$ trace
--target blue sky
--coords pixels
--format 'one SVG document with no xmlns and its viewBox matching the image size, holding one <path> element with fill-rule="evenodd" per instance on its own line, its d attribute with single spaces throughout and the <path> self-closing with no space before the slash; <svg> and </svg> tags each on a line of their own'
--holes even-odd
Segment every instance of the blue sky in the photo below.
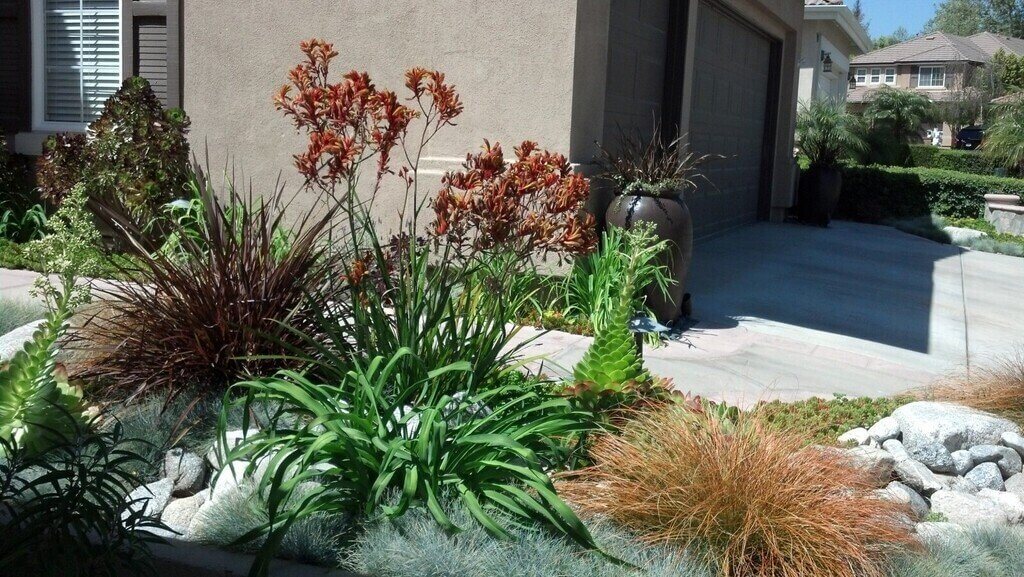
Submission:
<svg viewBox="0 0 1024 577">
<path fill-rule="evenodd" d="M 902 25 L 912 34 L 920 33 L 922 26 L 934 15 L 936 0 L 862 0 L 862 5 L 869 21 L 869 32 L 873 38 L 893 32 L 896 28 Z M 846 0 L 847 5 L 853 5 L 853 0 Z"/>
</svg>

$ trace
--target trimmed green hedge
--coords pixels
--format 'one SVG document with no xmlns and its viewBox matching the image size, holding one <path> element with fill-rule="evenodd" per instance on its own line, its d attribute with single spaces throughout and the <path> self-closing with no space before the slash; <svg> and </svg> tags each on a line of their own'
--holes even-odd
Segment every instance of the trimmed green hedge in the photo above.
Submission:
<svg viewBox="0 0 1024 577">
<path fill-rule="evenodd" d="M 1015 194 L 1024 198 L 1024 180 L 969 174 L 948 170 L 925 168 L 905 168 L 881 166 L 845 166 L 843 170 L 843 188 L 836 214 L 837 218 L 873 223 L 932 214 L 957 218 L 979 218 L 984 214 L 984 195 L 991 193 Z"/>
<path fill-rule="evenodd" d="M 977 151 L 956 150 L 944 149 L 928 145 L 911 145 L 910 150 L 910 158 L 912 166 L 917 167 L 950 170 L 973 174 L 989 176 L 993 175 L 994 168 L 990 160 Z"/>
</svg>

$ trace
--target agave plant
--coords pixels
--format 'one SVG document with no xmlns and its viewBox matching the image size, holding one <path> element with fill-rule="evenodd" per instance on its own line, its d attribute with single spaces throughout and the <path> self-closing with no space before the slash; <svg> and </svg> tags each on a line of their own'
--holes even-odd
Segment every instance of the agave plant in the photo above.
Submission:
<svg viewBox="0 0 1024 577">
<path fill-rule="evenodd" d="M 588 429 L 588 415 L 573 410 L 565 399 L 553 397 L 546 387 L 536 383 L 509 383 L 461 395 L 447 394 L 444 375 L 467 375 L 473 368 L 465 361 L 430 370 L 406 347 L 389 358 L 377 357 L 366 363 L 356 362 L 349 371 L 333 382 L 315 382 L 297 371 L 280 371 L 275 377 L 238 383 L 225 398 L 225 404 L 264 402 L 281 407 L 262 431 L 255 432 L 227 454 L 230 461 L 248 462 L 245 475 L 257 475 L 258 493 L 268 495 L 269 523 L 242 536 L 240 542 L 266 537 L 267 546 L 260 553 L 256 569 L 263 572 L 291 524 L 315 514 L 345 514 L 364 519 L 379 511 L 396 518 L 412 507 L 423 507 L 447 531 L 459 530 L 440 504 L 447 494 L 459 499 L 475 520 L 494 537 L 509 538 L 511 533 L 495 519 L 505 514 L 521 523 L 536 522 L 566 536 L 589 549 L 598 549 L 584 524 L 558 496 L 545 471 L 554 465 L 547 457 L 551 440 L 578 434 Z M 418 371 L 407 371 L 410 363 L 420 365 Z M 306 491 L 301 499 L 293 497 L 298 490 Z M 401 496 L 391 503 L 392 491 Z"/>
<path fill-rule="evenodd" d="M 863 125 L 859 117 L 848 112 L 845 102 L 835 99 L 816 99 L 802 105 L 797 119 L 796 128 L 797 144 L 803 154 L 807 156 L 813 166 L 834 167 L 838 165 L 840 160 L 851 155 L 863 153 L 867 150 Z"/>
</svg>

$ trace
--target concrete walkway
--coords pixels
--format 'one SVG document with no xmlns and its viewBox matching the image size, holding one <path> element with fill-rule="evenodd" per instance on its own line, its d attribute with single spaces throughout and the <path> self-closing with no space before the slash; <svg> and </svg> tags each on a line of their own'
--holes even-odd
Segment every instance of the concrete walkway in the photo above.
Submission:
<svg viewBox="0 0 1024 577">
<path fill-rule="evenodd" d="M 797 225 L 758 224 L 697 244 L 689 289 L 693 293 L 695 326 L 685 334 L 687 340 L 644 352 L 647 366 L 656 374 L 672 379 L 677 389 L 742 404 L 770 398 L 796 399 L 816 395 L 887 395 L 924 385 L 946 374 L 1005 355 L 1024 343 L 1024 259 L 970 251 L 926 240 L 885 227 L 837 221 L 828 230 Z M 566 375 L 590 342 L 589 338 L 552 332 L 528 346 L 528 355 L 546 354 L 545 372 Z"/>
<path fill-rule="evenodd" d="M 672 379 L 677 389 L 743 404 L 769 398 L 795 399 L 816 395 L 887 395 L 924 385 L 950 372 L 991 361 L 1024 344 L 1024 259 L 964 250 L 919 238 L 888 227 L 836 222 L 828 230 L 797 225 L 759 224 L 743 228 L 696 245 L 689 290 L 693 293 L 695 323 L 683 341 L 644 351 L 647 366 L 656 374 Z M 554 332 L 542 336 L 525 348 L 528 356 L 544 355 L 543 370 L 552 375 L 569 375 L 591 340 L 586 337 Z M 0 296 L 26 297 L 36 274 L 0 269 Z M 536 337 L 539 332 L 524 328 L 520 338 Z"/>
</svg>

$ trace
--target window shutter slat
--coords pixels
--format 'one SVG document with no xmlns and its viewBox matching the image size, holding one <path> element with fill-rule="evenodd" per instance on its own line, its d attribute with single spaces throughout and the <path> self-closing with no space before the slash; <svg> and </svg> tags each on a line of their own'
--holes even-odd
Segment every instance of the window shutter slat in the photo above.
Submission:
<svg viewBox="0 0 1024 577">
<path fill-rule="evenodd" d="M 120 28 L 119 0 L 45 0 L 45 120 L 54 122 L 87 123 L 98 117 L 107 98 L 117 90 L 121 81 Z"/>
</svg>

